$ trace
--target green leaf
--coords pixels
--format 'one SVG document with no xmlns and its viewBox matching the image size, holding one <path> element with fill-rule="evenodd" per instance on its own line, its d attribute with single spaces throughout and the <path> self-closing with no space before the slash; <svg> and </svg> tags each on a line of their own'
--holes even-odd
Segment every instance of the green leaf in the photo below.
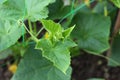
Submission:
<svg viewBox="0 0 120 80">
<path fill-rule="evenodd" d="M 18 1 L 14 0 L 7 0 L 6 2 L 1 5 L 0 6 L 0 17 L 3 21 L 4 19 L 7 20 L 15 20 L 13 21 L 20 19 L 22 19 L 25 14 L 24 10 L 25 12 L 25 5 L 24 0 L 16 0 Z"/>
<path fill-rule="evenodd" d="M 50 38 L 51 38 L 56 41 L 63 37 L 62 34 L 62 28 L 60 24 L 58 23 L 56 23 L 51 20 L 42 20 L 43 27 L 48 31 Z"/>
<path fill-rule="evenodd" d="M 49 18 L 51 19 L 55 19 L 53 18 L 57 15 L 55 14 L 59 14 L 58 13 L 61 9 L 64 4 L 62 0 L 56 0 L 56 1 L 48 6 L 49 10 Z M 53 10 L 53 8 L 54 8 L 54 9 Z"/>
<path fill-rule="evenodd" d="M 110 0 L 119 8 L 120 8 L 120 0 Z"/>
<path fill-rule="evenodd" d="M 96 53 L 98 54 L 103 52 L 109 48 L 109 43 L 108 43 L 110 31 L 110 23 L 111 25 L 110 19 L 111 18 L 107 17 L 101 15 L 93 14 L 79 13 L 73 18 L 72 23 L 72 25 L 76 24 L 76 26 L 71 35 L 72 35 L 73 39 L 77 41 L 75 42 L 77 42 L 79 47 L 81 48 L 79 49 L 84 49 L 86 51 L 90 53 L 96 54 Z"/>
<path fill-rule="evenodd" d="M 25 3 L 25 5 L 27 9 L 27 13 L 28 19 L 35 21 L 38 20 L 45 18 L 49 17 L 48 16 L 48 10 L 46 6 L 47 6 L 51 3 L 55 1 L 56 0 L 25 0 L 26 5 Z"/>
<path fill-rule="evenodd" d="M 8 0 L 0 0 L 0 4 L 2 4 Z"/>
<path fill-rule="evenodd" d="M 58 42 L 54 45 L 47 39 L 40 39 L 36 46 L 36 49 L 38 49 L 42 50 L 42 53 L 43 57 L 47 58 L 49 60 L 54 63 L 54 67 L 55 66 L 59 69 L 64 73 L 66 73 L 66 71 L 70 65 L 70 55 L 69 48 L 76 46 L 77 45 L 73 42 L 68 40 L 62 41 L 64 42 L 60 41 Z"/>
<path fill-rule="evenodd" d="M 104 8 L 107 4 L 107 1 L 101 1 L 97 3 L 93 9 L 93 12 L 100 14 L 100 13 L 104 14 Z M 108 10 L 108 7 L 107 8 Z"/>
<path fill-rule="evenodd" d="M 67 15 L 71 10 L 71 6 L 64 6 L 64 4 L 63 0 L 56 0 L 56 2 L 52 4 L 51 4 L 48 6 L 49 10 L 49 17 L 47 18 L 52 19 L 60 19 Z"/>
<path fill-rule="evenodd" d="M 7 58 L 8 56 L 12 55 L 13 51 L 12 53 L 12 50 L 8 49 L 6 50 L 5 50 L 1 52 L 0 53 L 0 60 L 3 59 Z"/>
<path fill-rule="evenodd" d="M 66 71 L 68 68 L 70 64 L 70 55 L 69 48 L 76 46 L 77 45 L 73 42 L 67 39 L 67 38 L 70 34 L 73 28 L 73 27 L 70 28 L 66 30 L 62 29 L 61 25 L 58 23 L 56 23 L 51 20 L 43 20 L 41 21 L 45 29 L 48 31 L 48 36 L 50 36 L 46 39 L 42 38 L 44 39 L 40 39 L 36 46 L 36 49 L 38 49 L 42 50 L 42 55 L 49 60 L 54 63 L 55 66 L 63 72 L 66 73 Z M 64 34 L 64 38 L 63 36 Z"/>
<path fill-rule="evenodd" d="M 22 26 L 18 24 L 17 23 L 12 21 L 12 22 L 7 20 L 3 21 L 4 20 L 0 20 L 0 51 L 1 51 L 8 48 L 9 47 L 14 44 L 15 44 L 22 34 L 21 32 Z"/>
<path fill-rule="evenodd" d="M 68 38 L 73 30 L 75 26 L 74 24 L 74 26 L 67 29 L 63 31 L 63 36 L 64 38 Z"/>
<path fill-rule="evenodd" d="M 90 79 L 87 80 L 104 80 L 106 79 L 98 78 L 92 78 Z"/>
<path fill-rule="evenodd" d="M 35 50 L 34 47 L 35 46 L 31 47 L 30 47 L 25 54 L 23 59 L 21 60 L 19 65 L 18 66 L 17 72 L 15 74 L 12 78 L 11 80 L 70 80 L 71 74 L 71 69 L 69 66 L 69 69 L 68 69 L 66 74 L 63 73 L 58 69 L 54 66 L 53 65 L 51 62 L 43 57 L 42 58 L 41 51 L 39 50 Z"/>
<path fill-rule="evenodd" d="M 34 21 L 44 18 L 46 18 L 48 13 L 47 6 L 51 3 L 55 1 L 56 0 L 43 0 L 45 1 L 41 0 L 10 0 L 4 1 L 2 0 L 2 4 L 0 6 L 0 44 L 1 42 L 0 47 L 0 51 L 5 49 L 9 47 L 14 44 L 15 44 L 15 43 L 20 37 L 22 33 L 21 32 L 22 29 L 20 27 L 17 23 L 17 22 L 19 19 L 23 21 L 26 19 L 31 19 L 29 20 Z"/>
<path fill-rule="evenodd" d="M 115 11 L 117 8 L 112 4 L 106 0 L 101 0 L 103 1 L 98 2 L 93 9 L 93 12 L 96 13 L 104 15 L 104 8 L 107 7 L 107 11 L 109 15 L 111 12 L 115 12 Z M 113 20 L 112 18 L 111 20 Z"/>
<path fill-rule="evenodd" d="M 109 59 L 108 65 L 113 66 L 120 66 L 120 35 L 117 35 L 113 41 L 112 50 L 112 52 L 110 56 L 110 61 Z"/>
<path fill-rule="evenodd" d="M 21 19 L 25 20 L 23 19 L 28 19 L 32 21 L 36 21 L 42 19 L 42 18 L 46 18 L 48 14 L 48 11 L 47 6 L 51 3 L 55 1 L 56 0 L 7 0 L 4 4 L 0 5 L 0 18 L 5 19 L 3 18 L 13 20 L 18 19 L 16 20 Z"/>
</svg>

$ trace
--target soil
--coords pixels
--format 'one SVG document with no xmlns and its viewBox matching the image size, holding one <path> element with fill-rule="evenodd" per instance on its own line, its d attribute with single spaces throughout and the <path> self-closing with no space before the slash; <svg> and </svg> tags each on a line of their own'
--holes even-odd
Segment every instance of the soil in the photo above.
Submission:
<svg viewBox="0 0 120 80">
<path fill-rule="evenodd" d="M 113 67 L 107 66 L 107 60 L 98 56 L 97 56 L 90 54 L 85 53 L 83 54 L 82 54 L 78 56 L 73 58 L 72 60 L 72 64 L 71 64 L 73 69 L 72 78 L 74 80 L 86 80 L 90 78 L 104 78 L 106 80 L 120 80 L 120 67 L 116 66 L 118 67 Z"/>
<path fill-rule="evenodd" d="M 9 57 L 3 60 L 0 60 L 0 80 L 10 80 L 10 79 L 12 76 L 12 74 L 8 69 L 9 64 L 13 62 L 13 57 Z"/>
<path fill-rule="evenodd" d="M 120 80 L 120 67 L 113 67 L 107 66 L 107 60 L 104 60 L 106 59 L 90 54 L 84 53 L 76 57 L 72 58 L 72 62 L 71 65 L 73 69 L 72 76 L 72 80 L 86 80 L 90 78 L 105 78 L 107 80 Z M 10 78 L 11 78 L 13 74 L 8 70 L 8 66 L 11 62 L 12 63 L 13 58 L 11 57 L 6 58 L 8 59 L 0 60 L 0 80 L 10 80 Z"/>
</svg>

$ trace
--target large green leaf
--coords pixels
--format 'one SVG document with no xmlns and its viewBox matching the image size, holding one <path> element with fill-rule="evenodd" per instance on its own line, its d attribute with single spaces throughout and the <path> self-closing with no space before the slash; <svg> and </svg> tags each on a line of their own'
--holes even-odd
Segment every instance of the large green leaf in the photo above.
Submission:
<svg viewBox="0 0 120 80">
<path fill-rule="evenodd" d="M 109 48 L 109 42 L 108 44 L 110 29 L 110 18 L 108 17 L 103 16 L 95 14 L 77 13 L 79 14 L 76 14 L 76 15 L 72 21 L 72 24 L 76 24 L 76 25 L 75 29 L 74 29 L 72 34 L 71 34 L 74 40 L 76 40 L 76 43 L 77 41 L 79 47 L 82 49 L 84 49 L 84 50 L 89 52 L 92 53 L 96 54 L 97 53 L 101 53 Z"/>
<path fill-rule="evenodd" d="M 71 6 L 64 6 L 64 4 L 63 0 L 56 0 L 56 2 L 52 4 L 51 4 L 47 7 L 49 7 L 49 17 L 47 18 L 52 19 L 60 19 L 67 15 L 69 12 L 70 14 L 71 8 Z"/>
<path fill-rule="evenodd" d="M 63 73 L 58 69 L 54 66 L 53 65 L 51 62 L 43 57 L 42 58 L 41 51 L 39 50 L 35 50 L 34 47 L 30 47 L 32 48 L 29 48 L 25 54 L 23 59 L 21 60 L 19 65 L 18 66 L 17 72 L 15 74 L 12 79 L 13 80 L 70 80 L 71 74 L 71 69 L 69 66 L 69 69 L 68 69 L 66 74 Z"/>
<path fill-rule="evenodd" d="M 8 0 L 0 0 L 0 4 L 2 4 L 6 1 Z"/>
<path fill-rule="evenodd" d="M 15 44 L 22 34 L 22 30 L 21 32 L 22 29 L 22 26 L 16 23 L 17 22 L 12 22 L 7 20 L 3 21 L 4 20 L 0 20 L 0 51 L 1 51 L 9 47 L 14 44 Z"/>
<path fill-rule="evenodd" d="M 53 3 L 48 6 L 49 10 L 49 17 L 50 19 L 54 19 L 56 16 L 56 14 L 60 14 L 58 12 L 60 11 L 64 4 L 62 0 L 56 0 L 55 3 Z M 53 10 L 53 8 L 54 8 L 54 9 Z"/>
<path fill-rule="evenodd" d="M 106 0 L 101 0 L 103 1 L 98 2 L 93 9 L 93 12 L 96 13 L 104 15 L 105 10 L 104 12 L 106 6 L 107 8 L 107 12 L 108 16 L 111 12 L 115 12 L 116 8 L 116 7 Z M 112 20 L 112 19 L 111 18 L 111 20 Z"/>
<path fill-rule="evenodd" d="M 41 20 L 39 19 L 46 18 L 48 13 L 47 5 L 48 5 L 56 0 L 7 0 L 4 4 L 0 5 L 0 18 L 5 19 L 11 19 L 9 20 L 13 19 L 11 20 L 16 19 L 30 19 L 32 21 Z"/>
<path fill-rule="evenodd" d="M 0 5 L 0 18 L 4 20 L 4 19 L 9 20 L 17 20 L 21 18 L 23 18 L 23 17 L 25 14 L 25 3 L 24 2 L 26 1 L 22 0 L 16 0 L 18 1 L 14 0 L 7 0 L 4 4 Z"/>
<path fill-rule="evenodd" d="M 1 59 L 5 59 L 9 56 L 12 55 L 13 51 L 12 53 L 12 50 L 8 49 L 6 50 L 5 50 L 1 52 L 0 53 L 0 61 Z"/>
<path fill-rule="evenodd" d="M 109 59 L 108 65 L 113 66 L 120 66 L 120 35 L 117 35 L 114 40 L 113 43 L 112 48 L 112 52 L 110 56 L 110 61 Z"/>
<path fill-rule="evenodd" d="M 89 78 L 91 79 L 86 79 L 89 80 L 106 80 L 102 78 Z"/>
<path fill-rule="evenodd" d="M 70 53 L 68 49 L 72 47 L 76 46 L 76 44 L 74 42 L 70 41 L 67 40 L 62 42 L 62 41 L 57 42 L 54 46 L 48 39 L 39 39 L 41 40 L 37 43 L 36 48 L 37 49 L 41 49 L 42 51 L 43 58 L 44 56 L 46 58 L 55 64 L 53 65 L 55 66 L 59 69 L 64 73 L 66 73 L 66 71 L 70 65 Z"/>
<path fill-rule="evenodd" d="M 32 20 L 37 20 L 48 17 L 48 10 L 46 6 L 55 1 L 56 0 L 25 0 L 26 5 L 25 3 L 27 11 L 27 17 L 31 19 Z"/>
<path fill-rule="evenodd" d="M 105 1 L 101 1 L 97 3 L 93 9 L 93 12 L 100 14 L 100 13 L 103 14 L 104 14 L 104 9 L 108 4 L 106 0 Z M 108 6 L 107 9 L 108 11 Z"/>
<path fill-rule="evenodd" d="M 119 8 L 120 8 L 120 0 L 110 0 Z"/>
</svg>

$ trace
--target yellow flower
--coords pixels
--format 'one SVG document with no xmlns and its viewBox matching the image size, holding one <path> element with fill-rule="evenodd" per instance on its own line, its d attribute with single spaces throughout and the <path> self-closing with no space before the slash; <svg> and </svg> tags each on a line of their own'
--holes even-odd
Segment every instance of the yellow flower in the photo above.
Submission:
<svg viewBox="0 0 120 80">
<path fill-rule="evenodd" d="M 84 0 L 85 4 L 89 7 L 90 5 L 90 0 Z"/>
<path fill-rule="evenodd" d="M 45 34 L 45 39 L 48 39 L 49 37 L 49 33 L 47 31 Z"/>
<path fill-rule="evenodd" d="M 13 64 L 9 66 L 8 70 L 14 74 L 15 73 L 17 69 L 17 65 L 15 64 Z"/>
</svg>

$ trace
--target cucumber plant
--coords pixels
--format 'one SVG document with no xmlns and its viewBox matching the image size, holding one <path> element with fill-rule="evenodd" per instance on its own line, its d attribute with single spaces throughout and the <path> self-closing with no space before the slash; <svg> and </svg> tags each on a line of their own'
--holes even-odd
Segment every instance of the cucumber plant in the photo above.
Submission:
<svg viewBox="0 0 120 80">
<path fill-rule="evenodd" d="M 71 78 L 72 68 L 70 67 L 71 59 L 71 55 L 75 56 L 76 54 L 73 49 L 77 47 L 78 52 L 79 50 L 83 50 L 91 54 L 92 54 L 103 57 L 109 60 L 108 57 L 101 55 L 104 51 L 106 51 L 111 47 L 109 43 L 110 36 L 111 30 L 110 32 L 111 26 L 111 20 L 108 12 L 112 12 L 117 9 L 118 6 L 119 8 L 120 3 L 119 1 L 111 0 L 117 7 L 113 6 L 109 1 L 100 0 L 94 8 L 90 8 L 90 3 L 94 2 L 96 0 L 92 0 L 87 2 L 83 0 L 79 6 L 79 1 L 72 1 L 70 0 L 70 4 L 65 6 L 63 0 L 0 0 L 0 50 L 1 54 L 5 54 L 8 49 L 12 51 L 18 65 L 18 68 L 16 72 L 11 79 L 12 80 L 70 80 Z M 18 60 L 16 56 L 16 55 L 21 57 L 20 63 Z M 119 62 L 116 62 L 112 60 L 112 62 L 119 65 Z M 53 22 L 58 19 L 59 23 Z M 36 25 L 37 22 L 41 23 L 39 24 L 41 25 Z M 38 36 L 42 34 L 42 38 Z M 99 7 L 102 10 L 98 11 Z M 69 52 L 73 50 L 72 54 Z M 22 41 L 19 39 L 22 38 Z"/>
</svg>

